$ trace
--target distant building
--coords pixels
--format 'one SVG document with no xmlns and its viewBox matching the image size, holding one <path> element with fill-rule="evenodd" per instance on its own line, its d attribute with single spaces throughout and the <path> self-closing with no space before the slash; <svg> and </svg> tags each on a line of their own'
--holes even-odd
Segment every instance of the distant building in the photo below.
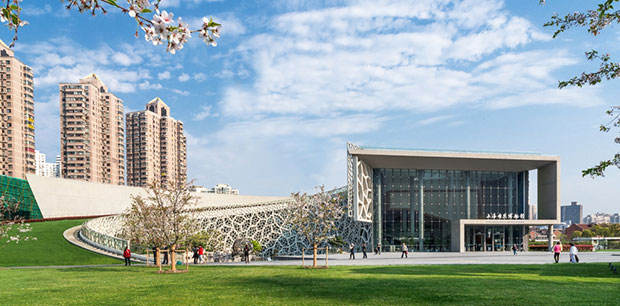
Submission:
<svg viewBox="0 0 620 306">
<path fill-rule="evenodd" d="M 238 189 L 234 189 L 230 186 L 226 184 L 215 184 L 217 185 L 207 192 L 209 193 L 222 194 L 229 194 L 238 195 L 239 193 Z"/>
<path fill-rule="evenodd" d="M 37 150 L 35 150 L 35 174 L 37 175 L 49 177 L 56 177 L 55 174 L 55 164 L 53 163 L 47 163 L 46 160 L 46 155 L 42 153 Z"/>
<path fill-rule="evenodd" d="M 186 183 L 187 177 L 186 137 L 184 133 L 183 122 L 172 118 L 170 108 L 158 97 L 146 103 L 146 110 L 126 113 L 127 141 L 127 185 L 132 186 L 144 186 L 156 180 L 164 184 L 178 182 Z"/>
<path fill-rule="evenodd" d="M 575 224 L 577 223 L 570 225 L 566 230 L 565 232 L 567 236 L 567 237 L 570 241 L 574 232 L 577 231 L 583 232 L 585 230 L 593 228 L 591 224 Z"/>
<path fill-rule="evenodd" d="M 536 220 L 537 218 L 537 205 L 533 204 L 527 204 L 529 205 L 529 219 L 532 220 Z M 529 203 L 529 201 L 527 202 Z"/>
<path fill-rule="evenodd" d="M 620 224 L 620 214 L 618 213 L 616 213 L 610 216 L 610 223 L 615 224 Z"/>
<path fill-rule="evenodd" d="M 31 68 L 17 59 L 14 52 L 0 39 L 0 76 L 1 82 L 0 87 L 0 175 L 25 179 L 27 174 L 36 173 L 35 162 L 35 123 L 34 105 L 34 76 Z"/>
<path fill-rule="evenodd" d="M 610 223 L 610 215 L 605 213 L 597 213 L 593 215 L 587 215 L 587 216 L 583 218 L 583 223 L 588 224 L 599 224 Z"/>
<path fill-rule="evenodd" d="M 124 114 L 123 101 L 110 92 L 105 84 L 93 73 L 79 80 L 79 83 L 59 83 L 60 112 L 61 160 L 62 164 L 61 171 L 64 178 L 119 185 L 125 185 L 125 136 L 123 114 Z"/>
<path fill-rule="evenodd" d="M 191 192 L 206 193 L 210 190 L 202 186 L 193 186 L 189 188 L 190 193 Z"/>
<path fill-rule="evenodd" d="M 565 205 L 561 206 L 561 221 L 564 222 L 572 224 L 578 224 L 583 218 L 583 206 L 579 204 L 575 201 L 574 201 L 569 205 Z"/>
<path fill-rule="evenodd" d="M 54 177 L 61 177 L 61 157 L 60 155 L 56 155 L 53 171 L 54 171 Z"/>
</svg>

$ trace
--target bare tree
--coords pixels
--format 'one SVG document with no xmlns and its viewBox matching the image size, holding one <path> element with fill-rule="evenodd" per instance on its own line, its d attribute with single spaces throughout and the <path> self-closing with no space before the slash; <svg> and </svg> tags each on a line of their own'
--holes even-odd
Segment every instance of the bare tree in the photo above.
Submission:
<svg viewBox="0 0 620 306">
<path fill-rule="evenodd" d="M 290 214 L 290 221 L 294 230 L 299 234 L 303 236 L 309 241 L 313 248 L 313 268 L 317 267 L 317 246 L 332 236 L 336 230 L 336 221 L 343 217 L 344 210 L 340 203 L 340 195 L 333 195 L 325 192 L 323 185 L 316 188 L 320 191 L 315 194 L 311 195 L 296 193 L 291 194 L 294 200 L 289 206 Z"/>
<path fill-rule="evenodd" d="M 0 197 L 0 248 L 1 248 L 12 242 L 19 244 L 20 241 L 37 240 L 37 238 L 26 234 L 31 231 L 30 223 L 26 223 L 23 218 L 19 216 L 19 213 L 21 202 L 3 193 Z"/>
<path fill-rule="evenodd" d="M 124 236 L 134 243 L 142 245 L 160 248 L 164 246 L 170 246 L 172 272 L 176 271 L 175 251 L 179 245 L 186 245 L 199 228 L 199 221 L 196 214 L 197 199 L 189 191 L 189 184 L 170 184 L 152 183 L 146 189 L 147 197 L 133 196 L 131 205 L 124 214 Z"/>
</svg>

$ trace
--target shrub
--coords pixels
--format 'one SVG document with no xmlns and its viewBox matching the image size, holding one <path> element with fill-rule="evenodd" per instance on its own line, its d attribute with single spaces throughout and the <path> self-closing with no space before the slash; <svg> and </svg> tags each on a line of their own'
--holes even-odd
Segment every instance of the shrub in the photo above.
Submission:
<svg viewBox="0 0 620 306">
<path fill-rule="evenodd" d="M 259 242 L 255 240 L 251 240 L 251 242 L 253 246 L 253 251 L 256 253 L 260 253 L 262 251 L 262 247 L 260 243 Z"/>
</svg>

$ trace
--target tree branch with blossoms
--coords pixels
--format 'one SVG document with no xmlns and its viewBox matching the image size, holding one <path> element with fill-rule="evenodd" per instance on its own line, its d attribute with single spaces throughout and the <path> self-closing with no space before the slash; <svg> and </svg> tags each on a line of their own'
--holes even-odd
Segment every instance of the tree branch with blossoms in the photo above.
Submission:
<svg viewBox="0 0 620 306">
<path fill-rule="evenodd" d="M 110 8 L 119 10 L 135 20 L 138 27 L 144 31 L 145 39 L 156 45 L 165 44 L 167 52 L 174 54 L 184 46 L 193 33 L 197 33 L 208 46 L 215 46 L 220 35 L 221 25 L 211 18 L 203 17 L 201 28 L 191 30 L 188 24 L 179 17 L 175 22 L 173 12 L 159 11 L 160 0 L 124 0 L 125 6 L 119 4 L 120 0 L 61 0 L 67 9 L 77 8 L 80 13 L 90 12 L 94 17 L 97 13 L 106 14 Z M 21 19 L 20 15 L 21 11 L 19 4 L 22 0 L 0 0 L 3 4 L 0 19 L 9 29 L 14 31 L 14 38 L 9 47 L 13 47 L 18 38 L 18 30 L 29 23 Z M 138 37 L 138 28 L 134 35 Z"/>
<path fill-rule="evenodd" d="M 37 238 L 26 234 L 32 230 L 30 224 L 25 222 L 24 219 L 19 216 L 19 212 L 21 204 L 20 202 L 5 194 L 1 194 L 0 197 L 0 248 L 2 248 L 8 244 L 13 243 L 18 244 L 22 241 L 37 240 Z"/>
<path fill-rule="evenodd" d="M 584 12 L 576 12 L 561 16 L 554 14 L 549 21 L 544 24 L 545 27 L 555 27 L 554 38 L 560 34 L 574 27 L 583 27 L 587 28 L 587 32 L 595 36 L 601 33 L 602 30 L 611 25 L 620 23 L 620 10 L 616 10 L 614 7 L 620 0 L 605 0 L 598 4 L 596 9 L 588 10 Z M 564 81 L 559 81 L 558 86 L 560 89 L 570 86 L 596 85 L 604 80 L 612 80 L 620 77 L 620 63 L 612 61 L 610 55 L 606 53 L 600 53 L 595 50 L 585 52 L 586 59 L 589 61 L 599 60 L 600 64 L 597 71 L 591 72 L 584 72 L 580 75 Z M 603 176 L 606 169 L 611 166 L 615 166 L 620 168 L 620 151 L 611 158 L 600 162 L 599 164 L 587 169 L 582 170 L 582 176 L 589 176 L 593 177 Z M 620 106 L 616 105 L 611 107 L 606 113 L 612 118 L 609 122 L 600 126 L 600 131 L 604 132 L 608 132 L 613 128 L 620 128 Z M 615 137 L 615 143 L 620 144 L 620 137 Z M 541 5 L 545 4 L 546 0 L 538 0 Z"/>
</svg>

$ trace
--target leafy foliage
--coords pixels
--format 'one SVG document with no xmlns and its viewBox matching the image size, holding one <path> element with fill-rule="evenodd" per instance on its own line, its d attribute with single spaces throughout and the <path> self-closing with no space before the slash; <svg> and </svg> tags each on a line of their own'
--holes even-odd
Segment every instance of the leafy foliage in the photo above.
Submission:
<svg viewBox="0 0 620 306">
<path fill-rule="evenodd" d="M 604 0 L 596 9 L 583 12 L 576 12 L 562 16 L 555 14 L 550 18 L 552 19 L 543 25 L 546 27 L 555 27 L 554 38 L 560 34 L 574 27 L 586 27 L 588 33 L 596 36 L 605 28 L 611 25 L 620 23 L 620 10 L 616 10 L 614 6 L 619 0 Z M 594 85 L 600 83 L 603 79 L 610 80 L 620 77 L 620 63 L 612 61 L 608 53 L 600 53 L 595 50 L 584 52 L 588 61 L 600 60 L 600 65 L 597 71 L 591 72 L 585 72 L 566 81 L 559 81 L 558 87 L 563 88 L 569 86 L 573 86 Z M 606 169 L 610 166 L 615 166 L 620 168 L 620 152 L 614 155 L 611 159 L 601 161 L 598 165 L 582 171 L 582 176 L 589 176 L 594 177 L 603 176 Z M 614 118 L 608 123 L 600 126 L 600 130 L 604 132 L 610 132 L 611 126 L 620 127 L 620 106 L 614 106 L 606 113 Z M 616 137 L 614 141 L 620 145 L 620 138 Z M 540 4 L 544 4 L 546 0 L 539 0 Z"/>
<path fill-rule="evenodd" d="M 254 253 L 260 253 L 262 250 L 262 246 L 259 242 L 255 240 L 251 240 L 252 245 L 253 249 L 252 247 Z"/>
</svg>

